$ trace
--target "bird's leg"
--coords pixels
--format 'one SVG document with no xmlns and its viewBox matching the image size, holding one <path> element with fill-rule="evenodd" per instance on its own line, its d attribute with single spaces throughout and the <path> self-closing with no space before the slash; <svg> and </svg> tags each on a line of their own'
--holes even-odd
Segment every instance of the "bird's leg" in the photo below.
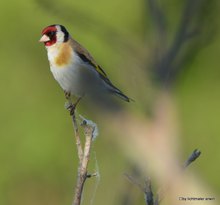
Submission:
<svg viewBox="0 0 220 205">
<path fill-rule="evenodd" d="M 70 111 L 70 115 L 74 115 L 75 110 L 77 105 L 80 101 L 82 98 L 83 97 L 79 97 L 75 103 L 72 103 L 69 111 Z"/>
<path fill-rule="evenodd" d="M 65 104 L 65 108 L 69 111 L 70 111 L 70 113 L 73 108 L 71 107 L 74 107 L 71 99 L 71 93 L 66 91 L 64 91 L 65 99 L 66 97 L 67 101 Z"/>
<path fill-rule="evenodd" d="M 65 107 L 70 113 L 70 115 L 74 115 L 75 110 L 77 105 L 80 101 L 82 98 L 83 97 L 79 97 L 75 103 L 72 102 L 71 97 L 71 93 L 66 91 L 64 91 L 65 97 L 68 101 L 65 103 Z"/>
<path fill-rule="evenodd" d="M 65 99 L 66 97 L 67 101 L 65 104 L 65 108 L 68 109 L 69 109 L 69 106 L 70 108 L 72 103 L 71 98 L 71 93 L 66 91 L 64 91 Z"/>
<path fill-rule="evenodd" d="M 66 91 L 64 91 L 65 98 L 69 101 L 71 101 L 71 93 Z"/>
</svg>

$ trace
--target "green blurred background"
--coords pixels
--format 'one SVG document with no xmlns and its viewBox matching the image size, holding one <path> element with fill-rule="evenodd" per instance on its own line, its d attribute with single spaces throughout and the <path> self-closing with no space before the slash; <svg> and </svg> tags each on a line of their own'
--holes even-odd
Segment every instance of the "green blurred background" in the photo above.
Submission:
<svg viewBox="0 0 220 205">
<path fill-rule="evenodd" d="M 157 88 L 154 87 L 154 80 L 150 81 L 152 70 L 146 78 L 139 79 L 143 74 L 143 68 L 147 69 L 146 61 L 150 60 L 151 49 L 154 42 L 153 24 L 150 19 L 147 6 L 144 0 L 114 0 L 110 1 L 92 0 L 73 1 L 73 0 L 54 1 L 32 0 L 9 1 L 1 0 L 0 5 L 1 38 L 0 55 L 1 97 L 0 134 L 1 138 L 0 149 L 1 166 L 0 171 L 0 204 L 4 205 L 65 204 L 71 204 L 77 168 L 77 159 L 71 121 L 68 114 L 64 108 L 64 99 L 63 92 L 53 78 L 50 72 L 45 49 L 42 44 L 38 43 L 42 29 L 48 25 L 57 23 L 65 25 L 71 34 L 89 50 L 106 71 L 114 83 L 130 96 L 136 100 L 136 104 L 126 105 L 134 113 L 149 113 L 153 102 L 150 98 L 155 98 Z M 214 34 L 210 42 L 196 51 L 196 55 L 192 58 L 188 58 L 185 68 L 176 78 L 172 86 L 172 91 L 178 110 L 181 133 L 181 145 L 183 160 L 195 147 L 202 150 L 202 156 L 192 168 L 209 188 L 215 193 L 220 194 L 220 164 L 220 120 L 220 71 L 219 67 L 220 39 L 218 31 L 219 22 L 209 21 L 215 25 Z M 122 174 L 129 169 L 129 161 L 116 143 L 102 127 L 102 120 L 91 111 L 81 106 L 78 111 L 87 117 L 96 121 L 100 126 L 100 135 L 96 141 L 94 147 L 98 161 L 101 179 L 93 204 L 122 204 L 124 191 L 128 183 Z M 168 0 L 161 5 L 168 14 L 169 30 L 169 38 L 171 39 L 178 22 L 183 5 L 183 1 Z M 96 180 L 93 179 L 86 184 L 86 195 L 84 199 L 84 204 L 89 204 L 89 200 L 92 196 Z M 137 190 L 134 204 L 144 204 L 141 193 Z M 89 169 L 95 170 L 94 153 Z M 219 19 L 220 14 L 215 13 L 214 20 Z M 215 9 L 219 9 L 218 5 Z"/>
</svg>

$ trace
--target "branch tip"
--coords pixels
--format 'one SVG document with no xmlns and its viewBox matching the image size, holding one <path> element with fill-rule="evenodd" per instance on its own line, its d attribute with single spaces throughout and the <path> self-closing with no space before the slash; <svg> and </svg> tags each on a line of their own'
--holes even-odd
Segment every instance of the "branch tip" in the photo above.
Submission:
<svg viewBox="0 0 220 205">
<path fill-rule="evenodd" d="M 89 130 L 93 133 L 90 134 L 92 134 L 92 138 L 93 140 L 97 138 L 95 137 L 97 137 L 99 133 L 97 124 L 92 121 L 85 118 L 81 115 L 78 116 L 80 117 L 82 121 L 80 125 L 83 127 L 87 127 L 91 129 Z"/>
<path fill-rule="evenodd" d="M 201 154 L 201 151 L 197 149 L 195 149 L 185 163 L 183 167 L 184 168 L 188 167 L 191 163 L 197 159 Z"/>
</svg>

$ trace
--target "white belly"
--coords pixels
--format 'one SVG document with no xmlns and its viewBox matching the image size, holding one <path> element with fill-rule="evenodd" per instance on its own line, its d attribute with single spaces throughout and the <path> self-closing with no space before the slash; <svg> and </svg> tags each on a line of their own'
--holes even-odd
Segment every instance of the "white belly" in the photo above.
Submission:
<svg viewBox="0 0 220 205">
<path fill-rule="evenodd" d="M 70 92 L 73 95 L 77 96 L 81 96 L 89 94 L 93 94 L 101 91 L 103 89 L 99 89 L 105 87 L 103 82 L 98 75 L 98 73 L 88 64 L 86 64 L 80 60 L 78 56 L 74 58 L 74 62 L 70 63 L 69 66 L 61 67 L 54 66 L 52 62 L 50 65 L 51 71 L 54 77 L 60 85 L 64 91 Z"/>
<path fill-rule="evenodd" d="M 64 91 L 70 92 L 72 95 L 81 96 L 84 94 L 84 91 L 81 89 L 79 79 L 80 72 L 79 68 L 75 67 L 58 68 L 53 66 L 51 66 L 51 71 L 54 77 L 60 85 Z"/>
</svg>

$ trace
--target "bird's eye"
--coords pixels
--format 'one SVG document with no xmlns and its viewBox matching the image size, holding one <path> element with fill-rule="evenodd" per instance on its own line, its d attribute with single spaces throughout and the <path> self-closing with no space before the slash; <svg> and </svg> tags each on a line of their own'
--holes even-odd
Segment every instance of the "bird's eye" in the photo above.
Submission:
<svg viewBox="0 0 220 205">
<path fill-rule="evenodd" d="M 47 35 L 50 39 L 57 33 L 55 31 L 51 31 L 47 33 Z"/>
</svg>

